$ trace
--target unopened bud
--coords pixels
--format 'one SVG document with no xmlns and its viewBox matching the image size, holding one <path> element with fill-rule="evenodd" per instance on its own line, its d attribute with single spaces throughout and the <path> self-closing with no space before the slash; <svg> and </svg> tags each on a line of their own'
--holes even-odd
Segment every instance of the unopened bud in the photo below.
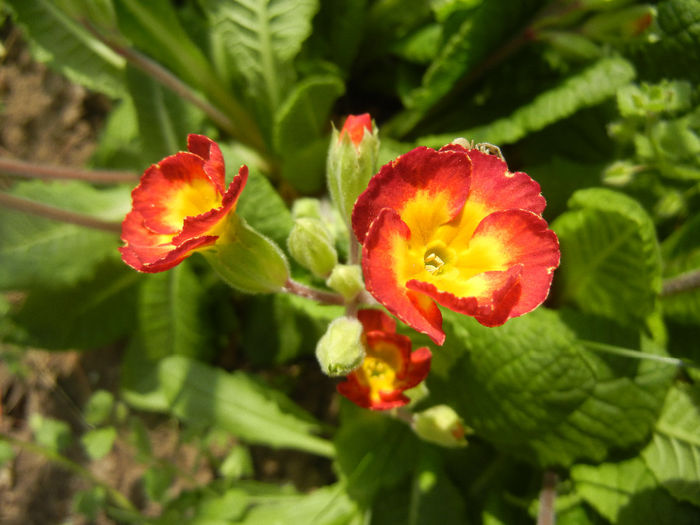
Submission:
<svg viewBox="0 0 700 525">
<path fill-rule="evenodd" d="M 325 278 L 329 275 L 337 263 L 337 255 L 331 235 L 319 219 L 301 218 L 296 220 L 287 240 L 289 252 L 298 263 L 318 277 Z"/>
<path fill-rule="evenodd" d="M 364 288 L 364 284 L 361 267 L 358 265 L 343 265 L 339 264 L 334 267 L 326 282 L 329 287 L 339 293 L 348 301 L 354 299 Z"/>
<path fill-rule="evenodd" d="M 424 440 L 446 447 L 453 448 L 466 446 L 467 442 L 464 435 L 470 430 L 465 426 L 463 421 L 455 411 L 450 407 L 446 405 L 437 405 L 414 415 L 413 426 L 415 433 Z"/>
<path fill-rule="evenodd" d="M 316 356 L 322 370 L 327 376 L 345 376 L 361 365 L 365 357 L 366 352 L 363 340 L 363 327 L 358 319 L 344 316 L 336 319 L 330 323 L 325 333 L 318 342 L 316 349 Z"/>
<path fill-rule="evenodd" d="M 334 130 L 331 139 L 327 162 L 327 181 L 330 194 L 346 224 L 350 225 L 350 218 L 354 204 L 358 196 L 367 186 L 369 180 L 375 172 L 379 146 L 378 129 L 373 125 L 369 113 L 357 116 L 349 116 L 340 132 Z"/>
<path fill-rule="evenodd" d="M 613 11 L 604 11 L 590 18 L 581 29 L 582 34 L 599 41 L 612 42 L 633 38 L 648 33 L 647 38 L 653 41 L 657 36 L 652 32 L 648 32 L 656 17 L 656 9 L 649 5 L 637 5 Z"/>
<path fill-rule="evenodd" d="M 293 219 L 305 218 L 309 218 L 321 220 L 321 204 L 319 200 L 314 198 L 300 198 L 294 201 L 291 212 Z"/>
</svg>

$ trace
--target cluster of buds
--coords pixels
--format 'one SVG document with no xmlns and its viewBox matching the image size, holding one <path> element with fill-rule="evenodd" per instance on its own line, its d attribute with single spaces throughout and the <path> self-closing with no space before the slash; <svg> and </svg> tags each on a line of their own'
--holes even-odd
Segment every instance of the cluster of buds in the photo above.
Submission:
<svg viewBox="0 0 700 525">
<path fill-rule="evenodd" d="M 317 290 L 292 280 L 286 255 L 275 243 L 248 225 L 235 208 L 248 179 L 248 167 L 242 166 L 226 188 L 223 155 L 215 142 L 201 135 L 189 135 L 187 152 L 177 153 L 148 168 L 132 194 L 133 207 L 123 222 L 122 260 L 140 272 L 158 272 L 170 269 L 194 253 L 201 253 L 220 277 L 231 286 L 246 293 L 287 292 L 346 306 L 346 314 L 331 322 L 316 348 L 316 356 L 324 374 L 346 378 L 336 386 L 339 393 L 357 405 L 374 410 L 396 409 L 412 402 L 406 392 L 422 384 L 429 372 L 432 353 L 426 346 L 413 350 L 410 337 L 397 333 L 396 320 L 380 309 L 360 307 L 381 305 L 401 321 L 441 345 L 445 338 L 438 304 L 469 316 L 487 326 L 498 326 L 537 307 L 546 299 L 559 258 L 558 240 L 541 215 L 545 205 L 538 184 L 523 172 L 510 172 L 500 153 L 459 140 L 438 150 L 418 146 L 377 170 L 379 133 L 369 114 L 348 117 L 340 131 L 333 130 L 327 161 L 327 183 L 333 207 L 323 213 L 320 200 L 300 198 L 293 207 L 294 224 L 287 240 L 287 251 L 296 262 L 310 273 L 309 280 L 321 280 L 330 291 Z M 452 408 L 440 405 L 414 415 L 412 428 L 424 439 L 446 446 L 464 446 L 467 428 Z M 348 252 L 348 261 L 342 261 L 339 253 Z M 346 250 L 338 250 L 348 238 Z"/>
</svg>

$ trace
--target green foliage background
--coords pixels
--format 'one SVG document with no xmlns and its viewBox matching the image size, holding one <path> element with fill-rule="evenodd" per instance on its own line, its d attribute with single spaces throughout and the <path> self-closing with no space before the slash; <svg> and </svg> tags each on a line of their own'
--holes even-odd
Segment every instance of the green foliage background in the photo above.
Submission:
<svg viewBox="0 0 700 525">
<path fill-rule="evenodd" d="M 245 296 L 229 291 L 197 257 L 162 275 L 138 275 L 119 262 L 117 235 L 0 208 L 0 291 L 22 293 L 22 302 L 0 302 L 2 347 L 94 350 L 114 342 L 124 346 L 119 397 L 132 410 L 165 413 L 194 429 L 222 430 L 240 440 L 217 481 L 170 498 L 165 491 L 175 475 L 165 466 L 153 467 L 145 477 L 148 497 L 163 504 L 163 515 L 152 523 L 477 524 L 533 523 L 543 472 L 558 474 L 557 524 L 700 523 L 700 290 L 697 283 L 700 259 L 700 1 L 664 0 L 649 3 L 621 0 L 349 0 L 344 2 L 312 0 L 1 0 L 0 7 L 22 29 L 35 57 L 80 85 L 109 97 L 113 106 L 91 166 L 138 171 L 184 147 L 187 133 L 205 133 L 221 142 L 230 178 L 244 162 L 252 173 L 237 210 L 253 226 L 283 247 L 292 225 L 290 206 L 297 196 L 324 196 L 326 154 L 331 128 L 349 113 L 371 112 L 380 128 L 383 162 L 420 144 L 438 148 L 457 137 L 500 145 L 512 170 L 526 171 L 540 183 L 548 205 L 545 215 L 561 241 L 562 261 L 546 306 L 497 328 L 485 328 L 469 318 L 445 311 L 447 343 L 435 353 L 426 396 L 414 409 L 450 404 L 474 431 L 467 448 L 449 451 L 420 440 L 404 422 L 342 402 L 337 422 L 320 421 L 289 398 L 294 378 L 272 387 L 259 374 L 289 363 L 315 370 L 314 343 L 342 309 L 287 296 Z M 252 481 L 247 445 L 296 449 L 331 460 L 336 481 L 308 493 Z M 34 181 L 13 183 L 10 194 L 118 223 L 128 210 L 130 187 Z M 122 522 L 139 522 L 144 516 L 114 511 L 115 496 L 99 486 L 81 495 L 77 508 L 87 516 L 104 507 Z M 105 455 L 116 438 L 111 426 L 128 424 L 112 415 L 81 439 L 90 458 Z M 233 346 L 250 363 L 246 370 L 224 370 L 218 358 Z M 36 420 L 48 450 L 65 440 L 65 429 Z M 130 435 L 143 438 L 138 418 L 130 418 Z M 135 440 L 144 457 L 153 453 L 147 439 Z M 95 403 L 111 414 L 114 401 L 103 397 Z M 295 278 L 320 286 L 295 266 Z M 172 83 L 153 73 L 153 66 L 164 68 Z M 342 253 L 348 240 L 341 231 L 337 241 Z"/>
</svg>

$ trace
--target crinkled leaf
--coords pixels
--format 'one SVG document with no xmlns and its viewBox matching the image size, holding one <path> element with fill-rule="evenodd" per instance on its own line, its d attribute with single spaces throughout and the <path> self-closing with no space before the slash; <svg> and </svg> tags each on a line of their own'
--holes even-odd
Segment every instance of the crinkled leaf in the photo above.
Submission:
<svg viewBox="0 0 700 525">
<path fill-rule="evenodd" d="M 692 524 L 697 523 L 698 510 L 675 500 L 660 486 L 652 473 L 641 458 L 637 457 L 618 463 L 604 463 L 596 466 L 576 465 L 571 470 L 571 475 L 576 491 L 584 500 L 612 523 L 619 525 L 636 525 L 642 523 L 652 523 L 660 525 Z"/>
<path fill-rule="evenodd" d="M 56 287 L 72 285 L 91 276 L 100 262 L 106 258 L 118 255 L 117 249 L 119 242 L 117 234 L 61 222 L 0 207 L 0 289 L 20 289 L 38 287 Z M 16 196 L 68 210 L 91 215 L 103 220 L 121 221 L 129 207 L 129 188 L 99 189 L 77 181 L 46 183 L 39 181 L 28 181 L 15 184 L 11 193 Z"/>
<path fill-rule="evenodd" d="M 570 211 L 563 213 L 551 226 L 557 232 L 561 246 L 562 262 L 558 273 L 559 297 L 563 302 L 575 304 L 582 311 L 608 317 L 624 323 L 638 323 L 653 311 L 657 295 L 660 289 L 661 262 L 654 224 L 638 202 L 620 193 L 608 189 L 595 188 L 577 191 L 568 202 Z"/>
<path fill-rule="evenodd" d="M 124 94 L 123 75 L 125 60 L 92 35 L 81 23 L 72 18 L 52 0 L 8 0 L 4 3 L 13 8 L 18 23 L 24 29 L 32 44 L 34 53 L 38 60 L 46 63 L 68 77 L 72 81 L 88 88 L 116 98 Z"/>
<path fill-rule="evenodd" d="M 229 373 L 182 356 L 173 356 L 163 359 L 158 365 L 159 384 L 168 402 L 168 408 L 174 415 L 192 424 L 213 425 L 228 431 L 244 440 L 273 447 L 293 448 L 324 456 L 333 456 L 333 444 L 313 434 L 318 431 L 318 423 L 282 394 L 256 380 L 252 376 L 240 371 Z"/>
<path fill-rule="evenodd" d="M 670 390 L 662 413 L 657 423 L 652 441 L 644 450 L 642 454 L 646 463 L 656 478 L 671 494 L 675 498 L 700 505 L 700 391 L 698 387 L 679 386 Z"/>
<path fill-rule="evenodd" d="M 447 323 L 461 325 L 460 342 L 465 350 L 463 356 L 450 368 L 445 380 L 438 375 L 431 375 L 428 386 L 438 400 L 454 406 L 470 427 L 500 448 L 545 466 L 554 464 L 567 465 L 578 459 L 602 460 L 611 448 L 621 448 L 642 441 L 649 433 L 661 407 L 663 398 L 675 371 L 675 367 L 654 362 L 634 360 L 586 350 L 580 338 L 582 332 L 590 339 L 626 345 L 634 348 L 634 332 L 622 330 L 608 321 L 581 317 L 571 311 L 563 320 L 557 313 L 541 308 L 525 316 L 510 320 L 500 328 L 485 328 L 468 318 L 446 312 Z M 620 334 L 626 334 L 622 341 L 618 341 Z"/>
<path fill-rule="evenodd" d="M 112 263 L 100 267 L 94 276 L 80 281 L 73 286 L 50 289 L 35 289 L 30 292 L 18 311 L 11 317 L 20 331 L 17 342 L 42 348 L 63 350 L 70 349 L 89 350 L 115 342 L 119 338 L 131 333 L 135 322 L 135 312 L 137 292 L 140 275 L 122 265 L 115 267 Z"/>
<path fill-rule="evenodd" d="M 567 78 L 560 85 L 538 95 L 531 103 L 521 107 L 509 116 L 486 125 L 453 133 L 423 137 L 418 142 L 435 148 L 450 142 L 455 136 L 462 136 L 480 142 L 487 142 L 500 145 L 511 144 L 534 132 L 572 115 L 579 110 L 596 105 L 615 95 L 618 88 L 627 84 L 635 77 L 635 70 L 627 60 L 619 57 L 603 58 L 583 71 Z"/>
</svg>

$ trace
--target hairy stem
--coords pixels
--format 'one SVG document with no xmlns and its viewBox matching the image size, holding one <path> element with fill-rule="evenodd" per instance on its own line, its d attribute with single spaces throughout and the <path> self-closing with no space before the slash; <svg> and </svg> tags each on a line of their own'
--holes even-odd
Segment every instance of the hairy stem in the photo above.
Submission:
<svg viewBox="0 0 700 525">
<path fill-rule="evenodd" d="M 20 211 L 44 217 L 51 219 L 113 233 L 121 233 L 121 225 L 118 223 L 101 220 L 90 215 L 74 212 L 36 202 L 25 198 L 13 196 L 0 191 L 0 205 Z"/>
<path fill-rule="evenodd" d="M 556 519 L 554 506 L 556 497 L 556 486 L 558 478 L 557 474 L 551 470 L 546 470 L 543 476 L 543 480 L 542 489 L 540 493 L 537 525 L 555 525 Z"/>
<path fill-rule="evenodd" d="M 668 296 L 687 291 L 694 290 L 700 288 L 700 269 L 696 269 L 665 280 L 663 283 L 661 294 L 663 296 Z"/>
<path fill-rule="evenodd" d="M 296 281 L 289 279 L 285 285 L 284 290 L 289 293 L 317 301 L 322 304 L 335 305 L 345 305 L 345 299 L 339 294 L 332 292 L 314 289 Z"/>
<path fill-rule="evenodd" d="M 135 172 L 107 170 L 84 170 L 66 167 L 51 166 L 47 165 L 30 163 L 13 159 L 4 158 L 0 157 L 0 172 L 8 174 L 31 178 L 52 179 L 80 180 L 96 184 L 135 183 L 139 177 Z"/>
</svg>

